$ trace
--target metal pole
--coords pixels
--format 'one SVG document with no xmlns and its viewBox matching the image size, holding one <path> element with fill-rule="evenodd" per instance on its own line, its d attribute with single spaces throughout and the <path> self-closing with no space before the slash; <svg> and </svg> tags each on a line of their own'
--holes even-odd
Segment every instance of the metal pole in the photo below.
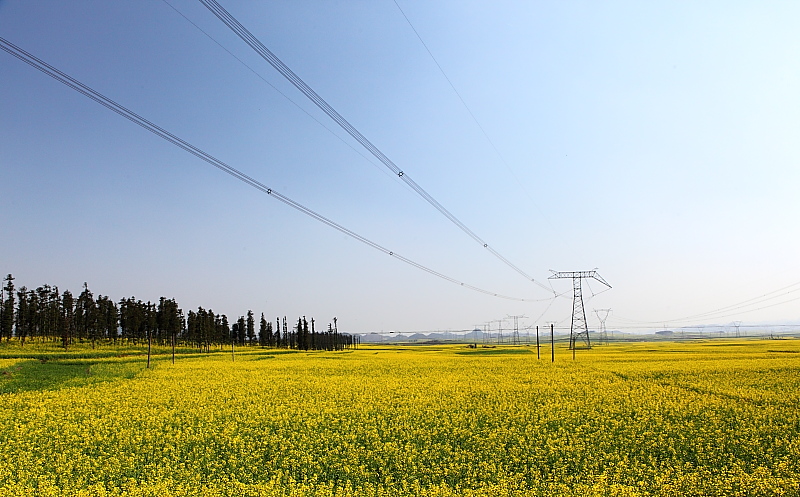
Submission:
<svg viewBox="0 0 800 497">
<path fill-rule="evenodd" d="M 551 362 L 554 362 L 554 324 L 551 323 Z"/>
<path fill-rule="evenodd" d="M 537 360 L 541 359 L 540 358 L 540 350 L 539 331 L 539 327 L 537 324 L 536 329 L 536 335 L 537 355 Z"/>
</svg>

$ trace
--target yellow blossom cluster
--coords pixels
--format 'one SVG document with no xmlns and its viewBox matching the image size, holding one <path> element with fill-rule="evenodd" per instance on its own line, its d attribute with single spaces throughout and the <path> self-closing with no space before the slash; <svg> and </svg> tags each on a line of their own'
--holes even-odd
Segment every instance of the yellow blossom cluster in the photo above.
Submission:
<svg viewBox="0 0 800 497">
<path fill-rule="evenodd" d="M 174 365 L 162 357 L 147 371 L 139 357 L 84 358 L 86 375 L 120 368 L 125 374 L 104 381 L 0 394 L 0 496 L 462 496 L 753 496 L 800 495 L 800 341 L 709 341 L 697 342 L 614 344 L 578 352 L 574 362 L 569 351 L 560 348 L 552 364 L 546 348 L 538 361 L 535 347 L 466 348 L 462 346 L 368 347 L 342 352 L 301 352 L 246 348 L 232 361 L 229 352 L 178 357 Z M 0 359 L 0 371 L 12 371 L 18 359 Z"/>
</svg>

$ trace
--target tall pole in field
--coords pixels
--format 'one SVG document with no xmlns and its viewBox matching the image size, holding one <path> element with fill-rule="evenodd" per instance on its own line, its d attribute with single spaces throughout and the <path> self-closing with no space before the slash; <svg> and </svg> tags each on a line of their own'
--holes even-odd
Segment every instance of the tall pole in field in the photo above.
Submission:
<svg viewBox="0 0 800 497">
<path fill-rule="evenodd" d="M 550 326 L 551 328 L 551 362 L 554 362 L 554 325 L 552 322 Z"/>
<path fill-rule="evenodd" d="M 537 356 L 537 360 L 540 360 L 540 350 L 539 331 L 539 327 L 540 326 L 536 325 L 536 338 Z"/>
</svg>

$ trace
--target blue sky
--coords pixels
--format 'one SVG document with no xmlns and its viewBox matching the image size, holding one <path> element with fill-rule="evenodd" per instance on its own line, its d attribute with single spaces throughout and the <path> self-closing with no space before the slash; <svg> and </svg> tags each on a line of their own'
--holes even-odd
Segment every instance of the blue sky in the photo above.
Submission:
<svg viewBox="0 0 800 497">
<path fill-rule="evenodd" d="M 499 156 L 466 111 L 393 2 L 222 2 L 247 28 L 420 185 L 499 252 L 539 280 L 546 281 L 549 271 L 597 269 L 614 288 L 591 299 L 586 308 L 613 308 L 608 327 L 701 323 L 799 322 L 800 285 L 770 295 L 762 303 L 681 321 L 800 282 L 799 233 L 800 89 L 800 7 L 794 2 L 398 2 L 503 156 Z M 515 314 L 526 314 L 525 324 L 568 323 L 572 300 L 516 303 L 469 291 L 398 262 L 288 208 L 137 127 L 3 52 L 0 56 L 0 229 L 0 271 L 14 273 L 24 285 L 54 284 L 77 292 L 85 280 L 96 293 L 151 299 L 174 296 L 184 308 L 205 307 L 236 317 L 250 309 L 271 316 L 312 316 L 323 323 L 337 315 L 343 328 L 352 331 L 459 329 Z M 0 35 L 130 109 L 295 200 L 402 255 L 459 280 L 503 294 L 542 300 L 550 296 L 492 257 L 383 168 L 197 1 L 169 0 L 171 4 L 254 70 L 257 76 L 161 0 L 49 2 L 0 0 Z M 556 291 L 569 291 L 570 281 L 555 281 Z M 292 98 L 294 105 L 261 78 Z M 602 288 L 592 283 L 587 298 Z"/>
</svg>

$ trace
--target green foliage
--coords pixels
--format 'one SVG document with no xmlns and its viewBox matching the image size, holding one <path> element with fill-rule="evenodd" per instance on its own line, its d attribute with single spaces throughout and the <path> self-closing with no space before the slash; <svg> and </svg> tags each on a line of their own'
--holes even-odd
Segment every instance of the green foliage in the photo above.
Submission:
<svg viewBox="0 0 800 497">
<path fill-rule="evenodd" d="M 4 368 L 0 369 L 0 394 L 14 392 L 50 390 L 56 390 L 68 387 L 80 387 L 97 383 L 127 378 L 131 378 L 144 369 L 144 364 L 140 358 L 121 359 L 116 357 L 109 361 L 97 362 L 98 358 L 88 359 L 65 359 L 47 360 L 43 359 L 23 360 Z"/>
</svg>

